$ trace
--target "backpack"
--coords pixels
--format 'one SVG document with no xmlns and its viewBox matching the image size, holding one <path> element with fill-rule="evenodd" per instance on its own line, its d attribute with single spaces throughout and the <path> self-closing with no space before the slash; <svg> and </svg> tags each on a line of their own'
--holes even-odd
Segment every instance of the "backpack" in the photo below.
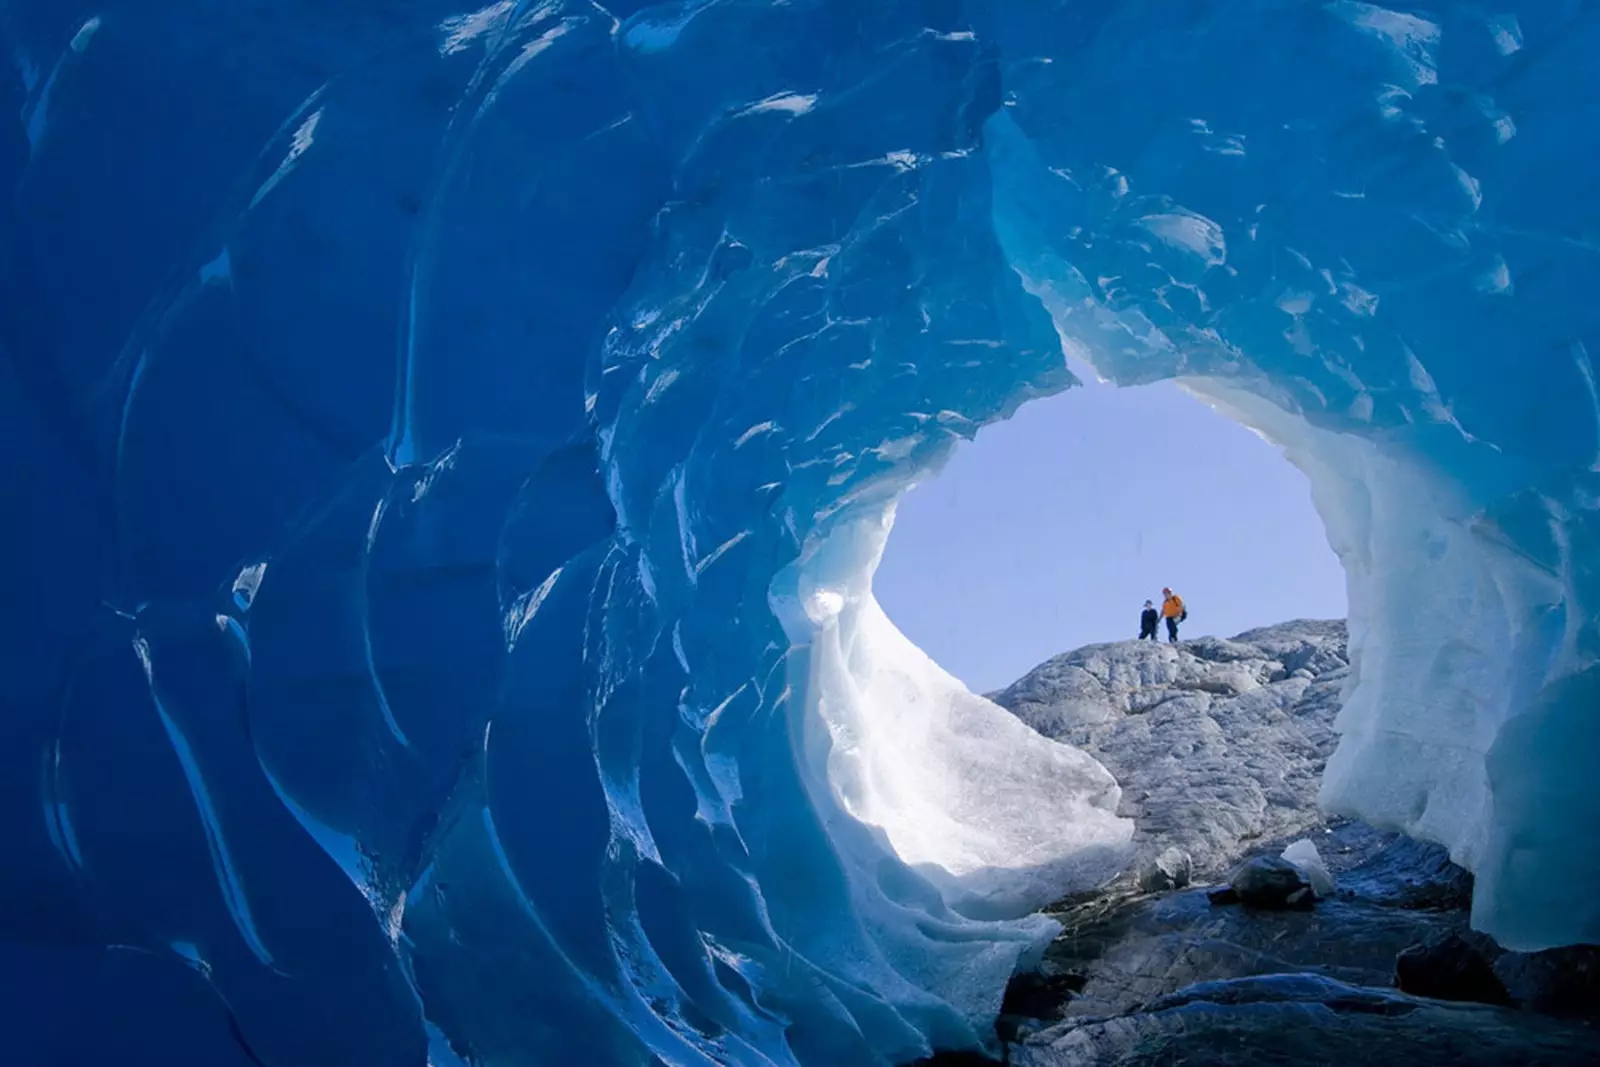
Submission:
<svg viewBox="0 0 1600 1067">
<path fill-rule="evenodd" d="M 1189 616 L 1189 614 L 1186 601 L 1185 600 L 1184 606 L 1180 613 L 1178 620 L 1180 623 L 1185 622 Z"/>
</svg>

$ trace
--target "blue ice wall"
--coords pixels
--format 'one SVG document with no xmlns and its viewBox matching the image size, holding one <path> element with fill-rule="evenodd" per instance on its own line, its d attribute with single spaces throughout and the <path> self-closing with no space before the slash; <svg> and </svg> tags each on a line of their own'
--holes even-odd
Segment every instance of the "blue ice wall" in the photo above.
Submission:
<svg viewBox="0 0 1600 1067">
<path fill-rule="evenodd" d="M 1600 746 L 1593 526 L 1600 440 L 1593 356 L 1600 334 L 1596 147 L 1600 147 L 1600 77 L 1585 58 L 1600 41 L 1600 20 L 1583 4 L 1381 6 L 1338 0 L 1329 3 L 996 5 L 978 24 L 1001 54 L 1008 101 L 986 132 L 996 191 L 996 233 L 1071 345 L 1122 382 L 1174 376 L 1276 439 L 1305 470 L 1350 580 L 1354 672 L 1322 794 L 1326 806 L 1442 843 L 1478 875 L 1473 922 L 1518 949 L 1600 940 L 1600 909 L 1576 888 L 1600 874 L 1600 798 L 1583 782 Z"/>
<path fill-rule="evenodd" d="M 1063 342 L 1124 381 L 1176 375 L 1277 437 L 1308 471 L 1351 579 L 1359 663 L 1329 803 L 1447 842 L 1479 871 L 1478 922 L 1518 946 L 1597 940 L 1596 659 L 1596 389 L 1600 19 L 1578 1 L 1389 10 L 1358 3 L 754 2 L 643 4 L 387 2 L 0 0 L 0 441 L 0 835 L 0 1005 L 18 1063 L 72 1064 L 155 1057 L 176 1064 L 892 1063 L 984 1042 L 1005 973 L 1038 942 L 1038 924 L 965 915 L 830 800 L 810 723 L 816 584 L 872 560 L 833 551 L 957 441 L 1036 394 L 1068 386 Z"/>
</svg>

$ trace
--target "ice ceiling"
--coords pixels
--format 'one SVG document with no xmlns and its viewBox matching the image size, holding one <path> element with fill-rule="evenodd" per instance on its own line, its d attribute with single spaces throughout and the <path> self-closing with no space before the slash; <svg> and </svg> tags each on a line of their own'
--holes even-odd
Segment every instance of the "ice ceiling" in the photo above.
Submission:
<svg viewBox="0 0 1600 1067">
<path fill-rule="evenodd" d="M 1600 940 L 1600 715 L 1596 346 L 1600 346 L 1600 15 L 1579 0 L 1386 7 L 1301 0 L 712 0 L 683 4 L 264 0 L 0 0 L 0 176 L 10 194 L 0 213 L 0 760 L 0 946 L 10 1053 L 22 1063 L 153 1061 L 214 1065 L 870 1064 L 983 1043 L 1006 975 L 1052 932 L 1032 907 L 1114 870 L 1125 835 L 1111 778 L 1088 757 L 1038 739 L 946 677 L 881 618 L 869 582 L 897 492 L 980 425 L 1069 382 L 1064 345 L 1124 383 L 1176 376 L 1282 443 L 1307 473 L 1350 580 L 1356 674 L 1324 795 L 1330 807 L 1447 843 L 1478 875 L 1475 922 L 1514 948 Z"/>
</svg>

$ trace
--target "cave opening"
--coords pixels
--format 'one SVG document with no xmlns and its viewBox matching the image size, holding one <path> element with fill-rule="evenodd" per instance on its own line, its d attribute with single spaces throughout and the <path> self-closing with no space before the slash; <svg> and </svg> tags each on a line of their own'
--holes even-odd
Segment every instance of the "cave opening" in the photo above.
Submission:
<svg viewBox="0 0 1600 1067">
<path fill-rule="evenodd" d="M 1192 616 L 1180 629 L 1184 637 L 1226 636 L 1293 619 L 1343 619 L 1347 610 L 1344 574 L 1314 508 L 1308 482 L 1269 440 L 1208 407 L 1173 381 L 1121 388 L 1097 380 L 1089 368 L 1077 367 L 1082 386 L 1024 405 L 1011 419 L 986 426 L 935 474 L 917 483 L 897 504 L 894 528 L 873 581 L 874 594 L 901 631 L 976 693 L 995 692 L 1054 655 L 1083 646 L 1133 638 L 1145 599 L 1160 607 L 1163 587 L 1176 586 Z"/>
<path fill-rule="evenodd" d="M 799 628 L 811 657 L 806 678 L 815 804 L 859 819 L 900 858 L 939 886 L 956 912 L 980 919 L 1017 919 L 1061 896 L 1088 891 L 1152 858 L 1163 835 L 1143 828 L 1189 819 L 1193 833 L 1177 833 L 1211 875 L 1240 854 L 1241 841 L 1303 829 L 1321 821 L 1317 791 L 1349 669 L 1343 572 L 1305 481 L 1264 431 L 1244 424 L 1237 408 L 1213 409 L 1228 387 L 1196 380 L 1119 388 L 1073 359 L 1077 387 L 1023 404 L 1010 418 L 989 424 L 895 500 L 836 530 L 805 561 L 799 592 L 810 627 Z M 1181 625 L 1182 643 L 1134 643 L 1143 598 L 1160 605 L 1166 584 L 1210 607 L 1207 623 Z M 1078 644 L 1087 658 L 1067 666 L 1065 690 L 1046 697 Z M 1133 741 L 1106 725 L 1139 721 Z"/>
</svg>

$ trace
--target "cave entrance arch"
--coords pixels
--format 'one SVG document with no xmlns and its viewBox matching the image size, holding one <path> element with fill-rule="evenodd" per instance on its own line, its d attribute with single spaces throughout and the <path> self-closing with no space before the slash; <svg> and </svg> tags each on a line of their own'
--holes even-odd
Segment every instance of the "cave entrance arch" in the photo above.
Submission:
<svg viewBox="0 0 1600 1067">
<path fill-rule="evenodd" d="M 1122 388 L 1098 381 L 1089 367 L 1073 367 L 1080 385 L 1023 406 L 1010 420 L 985 427 L 972 442 L 959 445 L 942 468 L 918 481 L 897 506 L 893 531 L 874 579 L 874 594 L 904 632 L 977 693 L 996 692 L 1038 664 L 1069 649 L 1134 637 L 1140 605 L 1147 598 L 1159 603 L 1163 585 L 1174 584 L 1192 609 L 1184 636 L 1228 635 L 1291 619 L 1343 619 L 1346 613 L 1345 576 L 1312 503 L 1307 479 L 1268 440 L 1214 411 L 1173 382 Z"/>
<path fill-rule="evenodd" d="M 1117 811 L 1135 821 L 1130 868 L 1140 867 L 1169 845 L 1183 847 L 1206 876 L 1224 871 L 1252 840 L 1282 838 L 1321 823 L 1317 794 L 1345 679 L 1345 578 L 1311 503 L 1308 484 L 1273 445 L 1170 384 L 1123 390 L 1095 380 L 1091 368 L 1074 368 L 1081 386 L 1031 402 L 1004 424 L 987 427 L 901 500 L 871 590 L 887 618 L 873 612 L 855 638 L 861 672 L 860 746 L 884 748 L 838 760 L 855 811 L 885 827 L 905 860 L 931 862 L 962 836 L 927 816 L 940 798 L 1005 784 L 1020 805 L 968 803 L 969 840 L 945 853 L 952 866 L 1024 868 L 1049 837 L 1033 826 L 1068 820 L 1053 804 L 1063 773 L 1045 759 L 1029 764 L 1030 738 L 1019 740 L 1017 759 L 997 758 L 1004 724 L 980 735 L 981 710 L 957 692 L 954 675 L 1046 736 L 1084 750 L 1112 772 L 1123 792 Z M 1205 609 L 1185 627 L 1182 649 L 1133 642 L 1140 597 L 1160 601 L 1163 576 Z M 929 719 L 949 728 L 963 759 L 942 754 Z M 1028 803 L 1030 771 L 1045 774 L 1036 803 Z M 886 630 L 893 625 L 927 654 L 921 655 Z"/>
<path fill-rule="evenodd" d="M 979 1042 L 1000 982 L 1038 927 L 962 919 L 801 776 L 843 751 L 809 709 L 823 642 L 841 641 L 897 488 L 954 438 L 1061 384 L 1061 347 L 1080 346 L 1116 381 L 1197 377 L 1243 421 L 1275 436 L 1308 473 L 1351 577 L 1357 684 L 1329 779 L 1335 804 L 1445 842 L 1478 873 L 1477 923 L 1512 948 L 1600 939 L 1595 883 L 1597 389 L 1593 169 L 1600 23 L 1585 5 L 1441 5 L 1437 17 L 1344 0 L 1324 4 L 988 3 L 313 5 L 108 5 L 9 0 L 3 31 L 15 74 L 7 81 L 5 375 L 8 524 L 8 817 L 19 872 L 5 887 L 17 928 L 134 941 L 166 973 L 238 1010 L 241 1033 L 410 1063 L 428 1020 L 485 1058 L 560 1063 L 612 1048 L 626 1061 L 864 1062 Z M 77 985 L 40 1019 L 86 1032 Z M 1086 826 L 1105 821 L 1089 770 L 1082 778 Z M 149 985 L 128 971 L 107 990 Z"/>
<path fill-rule="evenodd" d="M 1339 728 L 1343 741 L 1328 764 L 1321 798 L 1329 813 L 1352 816 L 1448 846 L 1455 861 L 1474 869 L 1496 845 L 1490 769 L 1496 729 L 1515 713 L 1528 681 L 1507 670 L 1505 647 L 1522 641 L 1522 655 L 1548 654 L 1549 633 L 1520 631 L 1514 614 L 1529 587 L 1552 594 L 1546 575 L 1490 537 L 1465 500 L 1425 462 L 1398 454 L 1361 435 L 1317 427 L 1262 385 L 1187 375 L 1180 384 L 1212 407 L 1277 444 L 1310 481 L 1315 505 L 1349 581 L 1350 670 Z M 1049 879 L 1069 893 L 1109 875 L 1120 843 L 1100 781 L 1080 766 L 1050 768 L 1061 794 L 1032 805 L 1012 797 L 1012 807 L 957 815 L 955 824 L 980 827 L 991 836 L 969 849 L 933 819 L 922 828 L 916 805 L 937 809 L 941 803 L 915 790 L 875 798 L 872 772 L 835 752 L 828 770 L 849 808 L 870 813 L 873 799 L 901 826 L 902 856 L 944 888 L 959 909 L 979 918 L 1014 918 L 1029 900 L 1038 906 Z M 829 537 L 832 550 L 821 553 L 810 603 L 825 605 L 818 618 L 846 617 L 844 646 L 834 651 L 839 675 L 855 673 L 862 705 L 902 706 L 889 721 L 899 727 L 931 706 L 952 709 L 954 729 L 934 747 L 1016 735 L 978 710 L 976 699 L 895 629 L 871 596 L 870 582 L 894 521 L 892 506 Z M 951 780 L 948 758 L 937 754 L 905 776 L 909 782 L 934 767 L 933 781 Z M 1409 623 L 1416 618 L 1456 619 L 1459 625 L 1418 636 Z M 1474 921 L 1495 929 L 1494 897 L 1479 894 Z M 905 761 L 906 747 L 890 731 L 876 742 L 896 751 L 883 766 Z M 1056 833 L 1027 828 L 1030 816 L 1054 810 Z M 961 772 L 981 779 L 999 764 L 979 757 Z M 824 672 L 815 680 L 825 706 L 839 683 Z M 1051 862 L 1013 861 L 1004 857 L 1061 849 Z M 1395 697 L 1413 704 L 1410 721 L 1395 716 Z M 1009 775 L 999 791 L 1017 790 L 1025 775 Z M 829 731 L 840 736 L 840 720 L 829 718 Z M 974 857 L 981 853 L 996 861 L 992 868 Z M 909 669 L 883 669 L 898 659 Z M 839 580 L 854 565 L 863 573 Z M 1419 546 L 1428 566 L 1416 567 Z M 1501 930 L 1513 946 L 1519 935 Z M 1537 936 L 1523 945 L 1543 948 Z"/>
</svg>

